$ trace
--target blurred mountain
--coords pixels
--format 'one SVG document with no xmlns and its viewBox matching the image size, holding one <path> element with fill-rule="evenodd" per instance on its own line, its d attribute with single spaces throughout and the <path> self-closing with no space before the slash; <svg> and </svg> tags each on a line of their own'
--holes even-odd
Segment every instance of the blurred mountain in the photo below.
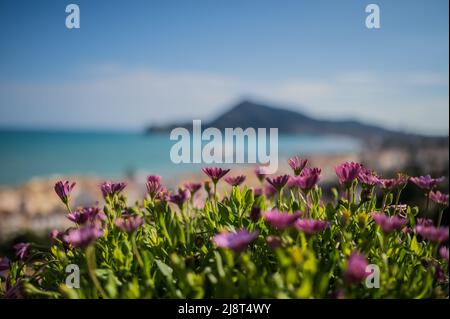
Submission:
<svg viewBox="0 0 450 319">
<path fill-rule="evenodd" d="M 211 121 L 202 123 L 202 128 L 215 127 L 219 129 L 240 127 L 244 129 L 249 127 L 258 128 L 278 128 L 279 134 L 336 135 L 350 136 L 373 142 L 382 143 L 427 143 L 448 144 L 448 137 L 433 137 L 407 133 L 388 129 L 354 120 L 329 120 L 313 118 L 302 113 L 277 107 L 260 104 L 249 101 L 243 101 Z M 189 130 L 192 129 L 192 122 L 184 123 L 172 124 L 164 126 L 153 126 L 146 131 L 150 133 L 157 132 L 164 132 L 169 131 L 176 127 L 183 127 Z"/>
</svg>

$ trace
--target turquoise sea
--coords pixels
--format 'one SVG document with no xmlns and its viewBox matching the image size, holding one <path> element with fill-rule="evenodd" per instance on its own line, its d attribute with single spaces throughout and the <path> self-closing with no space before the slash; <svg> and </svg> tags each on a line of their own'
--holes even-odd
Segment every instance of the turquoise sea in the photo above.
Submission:
<svg viewBox="0 0 450 319">
<path fill-rule="evenodd" d="M 65 175 L 92 175 L 114 179 L 138 172 L 147 173 L 155 173 L 169 177 L 175 174 L 197 170 L 200 164 L 174 164 L 170 159 L 170 150 L 175 141 L 169 140 L 169 134 L 147 135 L 139 133 L 81 132 L 8 131 L 0 131 L 0 185 L 18 185 L 34 177 L 44 177 L 56 174 Z M 307 155 L 357 151 L 362 145 L 355 139 L 333 136 L 279 136 L 279 161 L 296 154 Z"/>
</svg>

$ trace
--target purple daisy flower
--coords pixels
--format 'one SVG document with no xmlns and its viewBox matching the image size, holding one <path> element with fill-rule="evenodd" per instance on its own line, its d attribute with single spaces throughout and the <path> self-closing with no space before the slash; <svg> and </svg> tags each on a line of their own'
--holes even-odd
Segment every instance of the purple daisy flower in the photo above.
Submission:
<svg viewBox="0 0 450 319">
<path fill-rule="evenodd" d="M 344 274 L 344 278 L 347 283 L 351 284 L 355 284 L 359 283 L 367 277 L 369 273 L 366 273 L 366 268 L 368 264 L 367 258 L 363 255 L 356 252 L 352 252 L 347 261 L 347 265 Z"/>
<path fill-rule="evenodd" d="M 267 170 L 263 167 L 257 167 L 257 169 L 256 167 L 254 171 L 255 173 L 255 174 L 260 182 L 263 182 L 267 174 L 266 171 Z"/>
<path fill-rule="evenodd" d="M 19 243 L 15 245 L 14 244 L 15 253 L 16 257 L 22 260 L 25 260 L 29 255 L 31 244 L 29 243 Z"/>
<path fill-rule="evenodd" d="M 161 176 L 155 175 L 151 175 L 147 177 L 147 180 L 146 185 L 147 191 L 151 198 L 153 199 L 161 188 Z"/>
<path fill-rule="evenodd" d="M 184 186 L 190 193 L 192 198 L 195 194 L 195 193 L 201 189 L 202 185 L 201 183 L 189 182 L 187 183 L 185 183 Z"/>
<path fill-rule="evenodd" d="M 262 216 L 269 224 L 278 229 L 285 229 L 290 227 L 293 226 L 296 220 L 301 217 L 302 213 L 300 212 L 291 213 L 287 212 L 283 212 L 276 210 L 271 210 L 273 211 L 264 212 Z"/>
<path fill-rule="evenodd" d="M 227 174 L 230 170 L 231 169 L 224 169 L 217 167 L 204 167 L 206 168 L 202 168 L 202 170 L 207 176 L 211 178 L 212 182 L 215 184 L 217 184 L 219 180 Z"/>
<path fill-rule="evenodd" d="M 78 210 L 68 214 L 66 216 L 69 220 L 79 225 L 82 225 L 88 222 L 94 222 L 101 212 L 99 208 L 95 207 L 85 207 Z"/>
<path fill-rule="evenodd" d="M 267 182 L 271 185 L 279 192 L 281 191 L 281 190 L 286 184 L 289 180 L 289 175 L 281 175 L 276 177 L 270 178 L 271 177 L 266 177 Z"/>
<path fill-rule="evenodd" d="M 432 242 L 439 243 L 447 241 L 449 237 L 449 228 L 447 227 L 436 227 L 432 226 L 416 225 L 415 229 L 417 234 L 418 234 L 423 238 Z"/>
<path fill-rule="evenodd" d="M 215 235 L 213 239 L 215 245 L 221 248 L 227 248 L 235 251 L 240 252 L 246 249 L 249 243 L 253 241 L 258 235 L 258 231 L 249 232 L 244 229 L 233 232 L 222 232 Z"/>
<path fill-rule="evenodd" d="M 189 191 L 186 189 L 178 189 L 178 192 L 171 195 L 170 196 L 169 201 L 175 204 L 181 209 L 185 202 L 188 200 L 189 196 Z"/>
<path fill-rule="evenodd" d="M 364 186 L 369 188 L 374 186 L 378 184 L 380 179 L 379 178 L 374 171 L 362 168 L 357 178 L 360 183 Z"/>
<path fill-rule="evenodd" d="M 123 182 L 115 183 L 113 183 L 109 181 L 102 183 L 100 187 L 104 198 L 118 194 L 127 186 L 127 184 Z"/>
<path fill-rule="evenodd" d="M 427 176 L 412 177 L 410 180 L 416 185 L 420 188 L 428 192 L 432 190 L 438 186 L 438 184 L 442 183 L 445 179 L 445 177 L 435 178 L 433 178 L 429 175 L 425 175 Z"/>
<path fill-rule="evenodd" d="M 347 162 L 340 165 L 335 168 L 335 172 L 339 179 L 339 182 L 347 186 L 351 184 L 359 175 L 362 169 L 362 165 L 359 163 L 351 162 Z"/>
<path fill-rule="evenodd" d="M 55 184 L 54 189 L 56 193 L 65 205 L 68 205 L 70 198 L 71 191 L 72 191 L 76 184 L 75 182 L 70 183 L 69 181 L 59 181 Z"/>
<path fill-rule="evenodd" d="M 323 220 L 307 219 L 299 219 L 295 222 L 295 226 L 298 230 L 302 231 L 307 234 L 312 235 L 310 234 L 315 234 L 324 230 L 330 225 L 329 222 Z"/>
<path fill-rule="evenodd" d="M 297 156 L 293 157 L 288 160 L 289 167 L 290 166 L 294 172 L 295 176 L 296 176 L 300 175 L 303 170 L 306 166 L 308 162 L 308 160 L 307 159 L 303 159 Z"/>
<path fill-rule="evenodd" d="M 391 217 L 387 215 L 386 214 L 373 212 L 371 215 L 376 224 L 380 227 L 382 231 L 386 233 L 390 233 L 397 230 L 400 230 L 407 224 L 408 220 L 404 218 L 402 218 L 398 216 L 393 216 Z"/>
<path fill-rule="evenodd" d="M 120 230 L 124 232 L 131 233 L 141 226 L 144 222 L 143 218 L 139 216 L 130 216 L 126 217 L 116 218 L 115 224 Z"/>
<path fill-rule="evenodd" d="M 429 196 L 431 200 L 440 206 L 445 207 L 447 207 L 449 204 L 449 195 L 447 194 L 441 193 L 440 191 L 432 192 L 434 191 L 430 192 Z"/>
<path fill-rule="evenodd" d="M 238 186 L 242 184 L 245 181 L 246 177 L 245 175 L 238 175 L 240 176 L 235 176 L 225 177 L 224 180 L 226 183 L 232 186 Z"/>
<path fill-rule="evenodd" d="M 88 225 L 83 227 L 69 230 L 67 234 L 63 236 L 63 240 L 67 243 L 74 247 L 82 248 L 86 248 L 88 246 L 100 237 L 103 236 L 103 230 L 93 225 Z"/>
<path fill-rule="evenodd" d="M 303 192 L 308 193 L 311 189 L 315 187 L 319 181 L 320 180 L 321 170 L 320 168 L 305 168 L 301 174 L 301 175 L 295 178 L 295 182 L 296 186 L 300 188 Z"/>
</svg>

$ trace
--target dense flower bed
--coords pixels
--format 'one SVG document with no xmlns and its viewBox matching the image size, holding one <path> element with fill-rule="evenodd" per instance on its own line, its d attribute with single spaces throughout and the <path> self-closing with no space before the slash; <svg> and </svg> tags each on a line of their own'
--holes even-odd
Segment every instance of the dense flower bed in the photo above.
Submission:
<svg viewBox="0 0 450 319">
<path fill-rule="evenodd" d="M 449 202 L 449 196 L 436 190 L 443 179 L 426 176 L 410 178 L 401 174 L 391 179 L 384 179 L 357 163 L 345 163 L 335 168 L 341 189 L 332 191 L 332 198 L 326 202 L 322 199 L 322 189 L 318 186 L 321 169 L 307 167 L 307 160 L 295 157 L 288 160 L 294 175 L 266 176 L 262 167 L 254 171 L 261 183 L 260 188 L 250 188 L 244 185 L 246 176 L 233 176 L 228 169 L 210 167 L 202 170 L 211 180 L 205 183 L 187 183 L 174 192 L 163 187 L 159 176 L 148 176 L 146 198 L 134 204 L 126 202 L 126 183 L 103 182 L 101 189 L 106 203 L 104 207 L 71 208 L 70 194 L 76 183 L 58 182 L 54 188 L 67 210 L 67 218 L 75 224 L 64 232 L 51 231 L 52 247 L 46 250 L 29 243 L 16 244 L 16 259 L 12 261 L 5 257 L 0 260 L 1 295 L 6 298 L 35 297 L 42 298 L 245 298 L 249 297 L 290 298 L 448 298 L 448 227 L 441 225 L 442 215 Z M 438 210 L 437 221 L 420 218 L 418 208 L 399 203 L 402 190 L 410 182 L 422 189 L 427 202 L 427 210 Z M 75 264 L 80 270 L 79 288 L 71 288 L 65 283 Z M 232 186 L 230 194 L 219 194 L 217 185 L 224 181 Z M 369 287 L 366 282 L 378 283 L 373 274 L 379 268 L 379 287 Z"/>
</svg>

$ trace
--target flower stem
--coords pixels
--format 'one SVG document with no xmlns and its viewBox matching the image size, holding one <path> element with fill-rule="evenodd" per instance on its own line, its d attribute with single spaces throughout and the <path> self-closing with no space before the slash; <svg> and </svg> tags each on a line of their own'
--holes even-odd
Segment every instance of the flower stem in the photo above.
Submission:
<svg viewBox="0 0 450 319">
<path fill-rule="evenodd" d="M 86 253 L 87 263 L 89 275 L 94 284 L 94 285 L 100 294 L 103 298 L 107 298 L 107 295 L 101 286 L 95 273 L 96 267 L 95 249 L 94 246 L 91 246 L 87 248 Z"/>
</svg>

